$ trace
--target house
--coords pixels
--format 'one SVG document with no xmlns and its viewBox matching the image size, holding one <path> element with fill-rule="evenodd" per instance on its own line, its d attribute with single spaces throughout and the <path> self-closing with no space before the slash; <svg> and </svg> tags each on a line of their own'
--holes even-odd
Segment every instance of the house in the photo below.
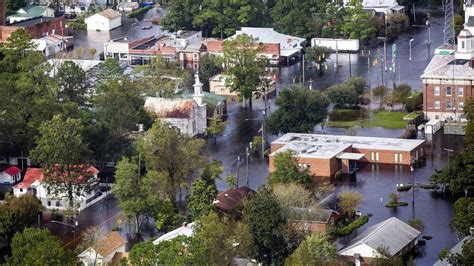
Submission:
<svg viewBox="0 0 474 266">
<path fill-rule="evenodd" d="M 382 13 L 386 16 L 393 13 L 404 13 L 405 11 L 405 7 L 401 5 L 398 4 L 397 0 L 362 0 L 362 5 L 364 10 L 368 10 L 371 12 L 378 13 Z M 343 0 L 344 4 L 346 7 L 350 6 L 350 0 Z"/>
<path fill-rule="evenodd" d="M 155 240 L 153 242 L 154 246 L 163 241 L 168 241 L 182 235 L 189 237 L 193 236 L 195 232 L 194 230 L 195 222 L 191 222 L 193 223 L 185 223 L 180 227 L 161 236 Z"/>
<path fill-rule="evenodd" d="M 411 165 L 413 160 L 417 161 L 421 159 L 425 156 L 423 145 L 425 140 L 387 138 L 352 136 L 328 135 L 315 134 L 287 133 L 271 143 L 271 150 L 269 166 L 270 172 L 274 170 L 274 160 L 276 155 L 281 152 L 288 150 L 292 150 L 297 158 L 299 166 L 303 169 L 308 169 L 313 176 L 326 178 L 334 176 L 336 173 L 353 174 L 358 168 L 357 163 L 373 163 L 403 165 Z"/>
<path fill-rule="evenodd" d="M 44 180 L 44 176 L 43 169 L 39 168 L 28 168 L 23 179 L 23 181 L 13 186 L 13 196 L 18 197 L 26 193 L 30 193 L 38 198 L 46 209 L 66 209 L 69 205 L 69 201 L 66 194 L 55 195 L 48 190 Z M 103 198 L 106 195 L 94 190 L 89 193 L 85 193 L 85 195 L 78 196 L 74 195 L 74 201 L 79 210 L 82 210 Z M 99 170 L 93 166 L 90 166 L 86 171 L 98 180 L 98 176 Z"/>
<path fill-rule="evenodd" d="M 44 36 L 44 37 L 37 39 L 32 39 L 32 42 L 36 45 L 35 50 L 40 52 L 46 57 L 51 57 L 58 52 L 63 51 L 67 49 L 67 47 L 72 45 L 72 36 L 70 37 L 62 36 L 52 33 L 54 34 Z"/>
<path fill-rule="evenodd" d="M 117 9 L 121 12 L 131 12 L 136 10 L 139 9 L 140 6 L 138 2 L 121 2 L 117 5 Z"/>
<path fill-rule="evenodd" d="M 244 200 L 249 196 L 253 195 L 254 191 L 246 186 L 236 188 L 231 188 L 219 193 L 213 203 L 213 204 L 218 211 L 224 214 L 229 214 L 237 207 L 242 205 Z"/>
<path fill-rule="evenodd" d="M 463 250 L 464 247 L 463 246 L 464 244 L 469 242 L 470 241 L 474 241 L 474 229 L 472 226 L 471 229 L 471 235 L 465 237 L 452 248 L 450 249 L 449 253 L 452 254 L 461 254 Z M 454 265 L 450 263 L 445 259 L 438 259 L 434 264 L 433 266 L 454 266 Z"/>
<path fill-rule="evenodd" d="M 90 247 L 78 255 L 79 260 L 86 266 L 93 265 L 103 266 L 108 265 L 114 260 L 114 257 L 123 257 L 126 247 L 127 241 L 116 231 L 112 231 L 108 235 L 96 242 Z"/>
<path fill-rule="evenodd" d="M 80 14 L 88 11 L 89 9 L 90 3 L 87 3 L 79 2 L 74 5 L 66 5 L 65 8 L 65 13 L 68 14 L 76 14 L 80 15 Z"/>
<path fill-rule="evenodd" d="M 334 225 L 340 215 L 338 212 L 330 209 L 314 208 L 296 208 L 296 207 L 290 210 L 289 217 L 289 221 L 294 224 L 297 229 L 307 234 L 311 234 L 317 232 L 327 232 L 329 226 Z"/>
<path fill-rule="evenodd" d="M 395 256 L 402 256 L 410 252 L 418 243 L 418 238 L 421 234 L 421 232 L 395 217 L 392 217 L 370 227 L 352 240 L 337 253 L 344 258 L 347 262 L 355 262 L 355 265 L 369 265 L 377 257 L 388 256 L 391 258 Z M 384 248 L 387 254 L 380 254 L 380 248 Z"/>
<path fill-rule="evenodd" d="M 15 166 L 11 166 L 7 168 L 0 172 L 0 184 L 13 184 L 19 182 L 21 179 L 21 169 Z"/>
<path fill-rule="evenodd" d="M 239 100 L 237 92 L 231 91 L 229 87 L 224 83 L 226 83 L 227 75 L 223 74 L 217 74 L 209 79 L 209 91 L 215 94 L 225 96 L 229 101 L 234 102 Z M 270 98 L 276 95 L 276 82 L 272 79 L 269 84 L 267 88 L 260 88 L 261 94 L 265 95 L 265 96 Z"/>
<path fill-rule="evenodd" d="M 15 14 L 8 16 L 9 22 L 12 23 L 18 22 L 29 19 L 40 17 L 54 17 L 54 10 L 51 8 L 47 6 L 37 5 L 32 5 L 30 6 L 24 7 L 17 10 Z"/>
<path fill-rule="evenodd" d="M 118 12 L 111 9 L 107 9 L 84 19 L 86 24 L 87 24 L 87 30 L 105 31 L 109 31 L 116 28 L 121 26 L 122 25 L 121 18 L 121 14 Z"/>
<path fill-rule="evenodd" d="M 192 137 L 199 135 L 204 135 L 207 124 L 206 105 L 203 100 L 202 83 L 200 82 L 198 73 L 195 74 L 195 79 L 193 99 L 174 99 L 155 97 L 147 97 L 144 106 L 145 110 L 159 118 L 163 122 L 167 123 L 172 127 L 178 130 L 179 133 Z"/>
<path fill-rule="evenodd" d="M 66 22 L 64 16 L 60 17 L 35 17 L 16 22 L 14 23 L 6 24 L 5 13 L 5 0 L 0 0 L 0 43 L 5 42 L 12 33 L 17 30 L 22 28 L 28 31 L 32 39 L 38 39 L 51 34 L 56 34 L 62 36 L 67 36 Z"/>
</svg>

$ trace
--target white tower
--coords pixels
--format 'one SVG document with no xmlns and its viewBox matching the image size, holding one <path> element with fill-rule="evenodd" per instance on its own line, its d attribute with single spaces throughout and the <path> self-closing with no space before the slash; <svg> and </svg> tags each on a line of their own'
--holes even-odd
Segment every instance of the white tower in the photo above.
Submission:
<svg viewBox="0 0 474 266">
<path fill-rule="evenodd" d="M 195 82 L 193 86 L 194 87 L 194 91 L 193 98 L 195 102 L 196 102 L 198 106 L 202 106 L 203 104 L 203 97 L 202 88 L 203 84 L 202 84 L 199 79 L 199 75 L 196 71 L 195 78 Z"/>
</svg>

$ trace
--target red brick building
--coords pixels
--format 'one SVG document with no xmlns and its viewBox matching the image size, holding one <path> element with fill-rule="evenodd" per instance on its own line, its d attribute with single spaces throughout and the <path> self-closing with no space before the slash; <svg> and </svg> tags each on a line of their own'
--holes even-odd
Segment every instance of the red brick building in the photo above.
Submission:
<svg viewBox="0 0 474 266">
<path fill-rule="evenodd" d="M 273 142 L 272 141 L 269 168 L 270 172 L 274 170 L 274 157 L 280 152 L 287 150 L 292 150 L 296 155 L 299 166 L 304 169 L 308 169 L 313 176 L 318 177 L 331 177 L 338 173 L 354 173 L 358 168 L 357 163 L 374 163 L 387 164 L 410 165 L 413 160 L 418 160 L 426 155 L 423 146 L 424 140 L 416 140 L 404 139 L 349 136 L 326 135 L 312 134 L 288 133 Z"/>
<path fill-rule="evenodd" d="M 65 36 L 67 35 L 66 22 L 64 17 L 38 17 L 21 21 L 14 23 L 6 25 L 4 0 L 0 0 L 0 43 L 4 42 L 10 35 L 10 34 L 18 29 L 23 28 L 27 30 L 30 34 L 33 39 L 37 39 L 54 33 L 58 35 Z"/>
</svg>

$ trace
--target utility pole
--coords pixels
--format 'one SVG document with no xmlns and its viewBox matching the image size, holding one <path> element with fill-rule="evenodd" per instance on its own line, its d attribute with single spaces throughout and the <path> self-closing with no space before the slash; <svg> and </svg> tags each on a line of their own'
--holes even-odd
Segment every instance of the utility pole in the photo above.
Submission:
<svg viewBox="0 0 474 266">
<path fill-rule="evenodd" d="M 336 42 L 336 62 L 334 64 L 334 68 L 337 68 L 338 66 L 338 46 L 337 39 L 335 40 Z"/>
<path fill-rule="evenodd" d="M 302 80 L 303 78 L 302 83 L 303 87 L 305 83 L 305 54 L 303 54 L 302 67 L 303 67 L 302 74 Z"/>
<path fill-rule="evenodd" d="M 246 147 L 246 184 L 248 188 L 249 186 L 249 154 L 250 156 L 249 151 L 249 147 Z"/>
<path fill-rule="evenodd" d="M 351 55 L 349 52 L 348 56 L 349 54 L 349 71 L 350 79 L 352 77 L 351 62 Z"/>
<path fill-rule="evenodd" d="M 237 157 L 237 175 L 236 180 L 237 178 L 236 183 L 236 188 L 238 188 L 239 184 L 239 176 L 240 164 L 241 158 L 239 154 Z"/>
</svg>

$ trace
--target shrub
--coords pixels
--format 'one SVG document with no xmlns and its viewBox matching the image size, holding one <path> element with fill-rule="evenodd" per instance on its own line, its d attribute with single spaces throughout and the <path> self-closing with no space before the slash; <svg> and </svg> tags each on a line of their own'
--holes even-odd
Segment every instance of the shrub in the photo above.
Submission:
<svg viewBox="0 0 474 266">
<path fill-rule="evenodd" d="M 131 12 L 127 15 L 127 17 L 132 18 L 137 16 L 143 13 L 144 13 L 149 10 L 153 8 L 150 6 L 146 6 L 148 7 L 143 7 Z"/>
<path fill-rule="evenodd" d="M 335 230 L 335 234 L 339 236 L 343 236 L 348 235 L 361 226 L 368 222 L 369 218 L 368 216 L 361 216 L 346 226 L 338 228 Z"/>
<path fill-rule="evenodd" d="M 384 206 L 388 208 L 393 208 L 401 206 L 406 206 L 409 204 L 406 202 L 389 202 Z"/>
<path fill-rule="evenodd" d="M 51 215 L 51 219 L 57 221 L 62 221 L 63 219 L 63 215 L 60 211 L 56 210 L 53 210 Z"/>
<path fill-rule="evenodd" d="M 408 224 L 411 226 L 416 229 L 420 231 L 422 231 L 424 227 L 424 224 L 422 220 L 418 219 L 412 219 L 414 220 L 410 220 L 409 219 Z"/>
<path fill-rule="evenodd" d="M 402 192 L 409 191 L 412 187 L 412 185 L 405 185 L 397 187 L 397 191 Z"/>
</svg>

